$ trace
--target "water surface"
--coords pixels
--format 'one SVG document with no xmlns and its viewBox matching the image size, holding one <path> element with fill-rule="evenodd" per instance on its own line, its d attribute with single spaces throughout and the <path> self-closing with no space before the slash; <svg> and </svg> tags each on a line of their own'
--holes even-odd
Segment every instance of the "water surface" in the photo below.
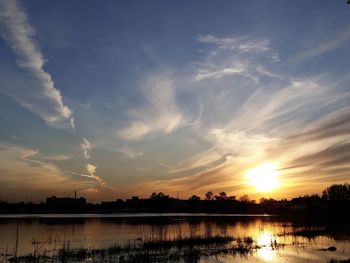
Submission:
<svg viewBox="0 0 350 263">
<path fill-rule="evenodd" d="M 5 255 L 26 255 L 30 253 L 54 253 L 65 244 L 69 243 L 70 248 L 103 248 L 117 244 L 124 245 L 137 240 L 169 240 L 197 236 L 216 236 L 251 237 L 258 248 L 245 255 L 220 255 L 202 257 L 199 262 L 328 262 L 332 259 L 343 260 L 350 258 L 350 237 L 346 231 L 324 231 L 326 226 L 318 224 L 310 225 L 301 225 L 281 217 L 262 215 L 258 216 L 248 215 L 226 215 L 186 214 L 134 214 L 102 215 L 76 215 L 10 215 L 0 216 L 0 252 L 3 256 L 1 260 L 5 261 Z M 325 250 L 330 247 L 335 247 L 336 251 Z M 349 226 L 339 226 L 347 228 Z"/>
</svg>

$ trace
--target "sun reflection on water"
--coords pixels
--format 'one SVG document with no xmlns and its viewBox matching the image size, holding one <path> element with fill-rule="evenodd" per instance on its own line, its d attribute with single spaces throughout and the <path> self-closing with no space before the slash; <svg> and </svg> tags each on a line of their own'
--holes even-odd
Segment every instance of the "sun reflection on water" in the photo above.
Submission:
<svg viewBox="0 0 350 263">
<path fill-rule="evenodd" d="M 273 236 L 273 233 L 269 231 L 260 232 L 257 240 L 257 244 L 260 248 L 261 247 L 257 252 L 257 257 L 265 261 L 271 262 L 272 261 L 275 259 L 276 253 L 273 247 L 275 240 Z"/>
</svg>

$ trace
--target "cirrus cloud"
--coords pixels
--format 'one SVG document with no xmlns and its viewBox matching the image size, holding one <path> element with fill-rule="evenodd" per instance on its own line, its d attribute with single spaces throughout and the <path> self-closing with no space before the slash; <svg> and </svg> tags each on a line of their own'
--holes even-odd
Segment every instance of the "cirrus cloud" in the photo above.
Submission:
<svg viewBox="0 0 350 263">
<path fill-rule="evenodd" d="M 56 88 L 51 75 L 44 69 L 45 59 L 34 39 L 35 33 L 35 29 L 30 23 L 27 15 L 24 9 L 17 0 L 0 0 L 0 13 L 1 35 L 8 43 L 18 58 L 17 63 L 18 66 L 31 72 L 40 85 L 30 85 L 30 92 L 17 92 L 16 87 L 5 87 L 11 84 L 3 85 L 3 92 L 12 97 L 24 107 L 37 114 L 49 124 L 54 125 L 72 117 L 72 110 L 63 103 L 63 99 L 60 91 Z M 70 118 L 69 123 L 74 129 L 74 120 Z"/>
</svg>

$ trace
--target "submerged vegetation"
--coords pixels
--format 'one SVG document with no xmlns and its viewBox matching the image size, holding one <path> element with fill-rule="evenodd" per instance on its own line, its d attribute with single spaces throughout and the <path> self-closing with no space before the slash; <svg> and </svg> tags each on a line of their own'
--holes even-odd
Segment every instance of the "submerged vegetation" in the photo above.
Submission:
<svg viewBox="0 0 350 263">
<path fill-rule="evenodd" d="M 191 214 L 156 214 L 149 216 L 140 213 L 141 216 L 97 217 L 98 224 L 108 224 L 119 231 L 126 225 L 133 226 L 137 235 L 119 240 L 112 237 L 107 240 L 89 240 L 89 242 L 75 234 L 74 226 L 84 226 L 91 219 L 80 217 L 28 218 L 24 220 L 27 225 L 37 221 L 46 226 L 59 225 L 73 225 L 73 234 L 69 237 L 56 232 L 51 232 L 47 235 L 31 236 L 32 249 L 23 250 L 19 244 L 22 237 L 18 219 L 14 221 L 14 241 L 10 251 L 6 246 L 0 249 L 0 263 L 11 262 L 143 262 L 196 262 L 214 257 L 233 257 L 238 256 L 249 261 L 251 256 L 256 257 L 267 256 L 290 247 L 294 249 L 303 248 L 309 244 L 317 242 L 319 236 L 332 240 L 329 244 L 322 243 L 314 249 L 318 253 L 333 254 L 326 259 L 331 263 L 343 263 L 348 261 L 332 257 L 343 250 L 335 241 L 344 241 L 350 239 L 350 230 L 348 222 L 350 210 L 349 185 L 334 185 L 326 189 L 322 196 L 314 195 L 295 198 L 289 201 L 261 198 L 259 205 L 245 195 L 237 200 L 234 196 L 227 196 L 224 191 L 218 195 L 208 192 L 204 201 L 197 196 L 193 196 L 188 200 L 173 199 L 162 193 L 153 193 L 149 199 L 141 199 L 135 198 L 128 201 L 108 203 L 104 204 L 106 207 L 120 205 L 123 209 L 132 208 L 131 213 L 149 207 L 162 207 L 175 208 L 178 204 L 186 209 L 191 208 Z M 259 220 L 259 235 L 252 232 L 245 232 L 248 227 L 252 215 L 241 216 L 238 220 L 236 215 L 205 214 L 195 215 L 196 212 L 204 211 L 217 212 L 225 210 L 228 214 L 231 210 L 247 213 L 251 211 L 255 213 L 269 212 L 270 215 L 276 212 L 276 216 L 260 215 L 253 220 Z M 275 229 L 264 233 L 260 232 L 264 227 L 266 223 Z M 234 232 L 242 227 L 243 232 Z"/>
<path fill-rule="evenodd" d="M 104 248 L 72 248 L 69 241 L 65 242 L 59 249 L 50 252 L 46 250 L 41 251 L 37 250 L 32 253 L 21 256 L 6 256 L 4 262 L 24 262 L 28 263 L 35 262 L 56 262 L 117 262 L 131 262 L 138 263 L 142 262 L 146 263 L 155 262 L 198 262 L 202 259 L 210 257 L 227 256 L 234 256 L 247 257 L 261 250 L 277 250 L 288 245 L 286 244 L 278 243 L 276 238 L 272 239 L 266 244 L 260 245 L 251 237 L 215 236 L 193 236 L 191 237 L 182 237 L 171 239 L 154 239 L 145 240 L 139 239 L 129 241 L 123 245 L 114 245 Z M 321 251 L 335 251 L 336 247 L 330 247 Z M 350 261 L 341 261 L 331 260 L 330 263 L 344 263 Z M 289 246 L 301 246 L 297 243 L 288 244 Z"/>
<path fill-rule="evenodd" d="M 344 250 L 336 241 L 338 237 L 336 233 L 342 233 L 349 238 L 348 225 L 324 225 L 302 226 L 298 222 L 280 221 L 271 217 L 256 219 L 260 223 L 255 226 L 259 233 L 246 231 L 251 219 L 242 218 L 235 222 L 232 218 L 228 219 L 224 217 L 213 219 L 190 219 L 184 224 L 182 219 L 160 222 L 154 220 L 136 224 L 128 219 L 117 221 L 97 221 L 112 224 L 117 224 L 124 228 L 126 223 L 137 227 L 137 235 L 128 239 L 116 239 L 109 237 L 99 240 L 81 238 L 75 234 L 70 237 L 60 234 L 39 235 L 29 241 L 32 247 L 26 250 L 18 250 L 16 239 L 10 249 L 0 249 L 0 263 L 11 262 L 50 262 L 54 263 L 63 262 L 153 262 L 205 262 L 214 258 L 222 258 L 224 262 L 232 262 L 233 258 L 238 257 L 249 263 L 252 258 L 259 258 L 282 254 L 286 251 L 303 249 L 309 245 L 316 255 L 321 253 L 328 255 L 324 262 L 340 263 L 348 261 L 336 261 L 347 257 L 335 257 Z M 317 236 L 326 237 L 331 243 L 320 243 L 316 246 Z M 50 227 L 55 223 L 49 220 L 44 223 Z M 237 229 L 227 228 L 231 225 L 237 225 Z M 21 228 L 17 228 L 20 234 L 15 236 L 21 236 Z M 237 230 L 243 227 L 245 230 L 241 232 Z M 189 227 L 189 232 L 183 231 Z"/>
<path fill-rule="evenodd" d="M 245 256 L 261 247 L 255 245 L 252 237 L 235 238 L 231 236 L 220 236 L 206 237 L 195 236 L 186 238 L 178 238 L 171 240 L 135 240 L 124 245 L 115 245 L 105 248 L 81 248 L 77 249 L 71 248 L 69 242 L 65 242 L 59 250 L 52 254 L 43 251 L 42 253 L 33 253 L 23 256 L 11 257 L 7 260 L 10 262 L 180 262 L 198 262 L 199 258 L 223 254 L 240 255 Z"/>
<path fill-rule="evenodd" d="M 329 237 L 335 240 L 349 240 L 350 234 L 350 229 L 349 225 L 345 224 L 341 224 L 337 225 L 317 226 L 305 227 L 301 227 L 295 226 L 291 232 L 278 234 L 282 236 L 288 235 L 306 237 L 304 238 L 312 239 L 316 238 L 320 236 L 324 236 Z"/>
</svg>

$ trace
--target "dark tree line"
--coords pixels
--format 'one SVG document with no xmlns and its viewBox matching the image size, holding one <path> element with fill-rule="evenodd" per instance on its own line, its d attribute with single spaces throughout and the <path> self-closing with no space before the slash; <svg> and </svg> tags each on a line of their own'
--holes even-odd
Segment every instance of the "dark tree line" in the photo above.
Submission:
<svg viewBox="0 0 350 263">
<path fill-rule="evenodd" d="M 321 197 L 318 194 L 301 196 L 296 198 L 291 199 L 290 202 L 295 203 L 307 203 L 327 201 L 342 202 L 346 201 L 350 201 L 350 185 L 347 183 L 343 184 L 334 184 L 330 186 L 323 190 Z M 220 192 L 219 194 L 215 194 L 211 191 L 207 191 L 204 196 L 204 200 L 210 201 L 219 200 L 225 200 L 238 201 L 244 203 L 255 203 L 255 200 L 251 200 L 248 195 L 240 196 L 237 200 L 237 197 L 233 195 L 230 196 L 225 193 L 227 192 Z M 157 200 L 158 199 L 169 199 L 169 196 L 162 192 L 154 192 L 150 195 L 149 199 Z M 277 200 L 272 198 L 261 198 L 259 204 L 268 204 L 280 202 L 288 202 L 288 200 L 286 199 Z M 197 195 L 192 195 L 188 200 L 196 201 L 201 200 L 201 197 Z"/>
<path fill-rule="evenodd" d="M 324 190 L 322 194 L 322 198 L 325 200 L 341 202 L 346 201 L 350 201 L 350 185 L 346 183 L 344 184 L 334 184 Z"/>
<path fill-rule="evenodd" d="M 213 195 L 215 194 L 211 191 L 208 191 L 205 195 L 205 199 L 203 200 L 229 200 L 233 201 L 237 200 L 236 197 L 237 196 L 229 196 L 225 193 L 227 192 L 221 192 L 217 195 Z M 239 198 L 239 201 L 246 202 L 251 202 L 248 196 L 249 195 L 244 195 Z M 200 197 L 196 195 L 192 195 L 189 199 L 190 200 L 201 200 L 201 198 Z"/>
</svg>

